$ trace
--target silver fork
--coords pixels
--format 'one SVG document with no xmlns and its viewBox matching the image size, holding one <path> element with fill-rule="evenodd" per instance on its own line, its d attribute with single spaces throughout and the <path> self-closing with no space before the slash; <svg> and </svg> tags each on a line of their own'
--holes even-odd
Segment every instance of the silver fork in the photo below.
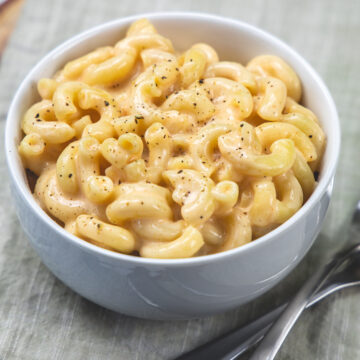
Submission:
<svg viewBox="0 0 360 360">
<path fill-rule="evenodd" d="M 360 244 L 358 244 L 336 254 L 328 264 L 318 270 L 301 288 L 266 334 L 258 347 L 250 358 L 252 360 L 273 360 L 288 334 L 308 303 L 311 297 L 338 269 L 343 268 L 347 270 L 341 274 L 344 276 L 348 275 L 353 276 L 354 275 L 360 278 Z M 351 227 L 351 231 L 358 230 L 359 224 L 360 201 L 355 211 Z"/>
<path fill-rule="evenodd" d="M 360 285 L 360 244 L 356 244 L 345 250 L 339 252 L 334 255 L 332 260 L 324 267 L 318 270 L 303 286 L 294 298 L 289 302 L 278 307 L 256 320 L 244 326 L 207 343 L 177 358 L 179 360 L 193 360 L 197 359 L 218 360 L 233 360 L 258 343 L 264 338 L 262 342 L 251 358 L 253 360 L 269 360 L 274 358 L 284 340 L 294 324 L 304 309 L 312 306 L 327 296 L 337 291 L 351 286 Z M 351 240 L 360 236 L 360 200 L 355 210 L 349 231 L 349 236 Z"/>
</svg>

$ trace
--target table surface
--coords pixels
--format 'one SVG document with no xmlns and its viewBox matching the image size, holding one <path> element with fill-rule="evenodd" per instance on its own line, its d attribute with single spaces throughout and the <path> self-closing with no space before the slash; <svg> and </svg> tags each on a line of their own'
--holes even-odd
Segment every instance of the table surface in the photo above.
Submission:
<svg viewBox="0 0 360 360">
<path fill-rule="evenodd" d="M 360 123 L 360 70 L 359 23 L 360 1 L 312 0 L 295 1 L 281 0 L 232 1 L 188 0 L 179 1 L 113 0 L 106 1 L 86 0 L 27 0 L 22 8 L 19 20 L 1 59 L 0 70 L 0 130 L 2 139 L 7 109 L 17 87 L 30 68 L 48 51 L 78 32 L 109 20 L 138 13 L 169 10 L 202 11 L 236 18 L 258 26 L 281 38 L 301 53 L 324 78 L 337 104 L 342 126 L 342 150 L 335 183 L 334 194 L 322 232 L 308 255 L 286 280 L 274 289 L 257 300 L 234 311 L 201 319 L 178 322 L 157 322 L 126 317 L 104 309 L 80 297 L 65 286 L 49 272 L 29 245 L 12 207 L 3 149 L 0 153 L 0 175 L 3 185 L 0 190 L 0 359 L 55 359 L 169 359 L 233 328 L 244 324 L 282 302 L 296 291 L 306 279 L 334 250 L 341 247 L 353 208 L 360 195 L 359 145 Z M 360 359 L 360 289 L 353 288 L 336 294 L 304 313 L 282 347 L 277 359 Z"/>
</svg>

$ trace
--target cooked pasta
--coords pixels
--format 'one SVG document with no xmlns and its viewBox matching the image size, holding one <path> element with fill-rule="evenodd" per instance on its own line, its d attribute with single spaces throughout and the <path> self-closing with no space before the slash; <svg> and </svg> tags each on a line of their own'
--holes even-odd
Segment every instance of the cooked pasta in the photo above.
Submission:
<svg viewBox="0 0 360 360">
<path fill-rule="evenodd" d="M 259 55 L 245 64 L 220 60 L 216 50 L 207 44 L 199 43 L 181 53 L 175 51 L 170 40 L 159 34 L 149 21 L 142 19 L 131 24 L 125 37 L 113 46 L 104 46 L 69 62 L 52 77 L 38 80 L 38 89 L 41 99 L 27 110 L 22 121 L 23 137 L 18 147 L 25 168 L 37 176 L 34 195 L 43 209 L 60 225 L 75 236 L 111 251 L 159 259 L 176 259 L 217 253 L 239 247 L 264 235 L 289 219 L 313 193 L 325 145 L 326 138 L 319 122 L 313 112 L 301 105 L 301 83 L 295 71 L 282 59 L 273 55 Z"/>
</svg>

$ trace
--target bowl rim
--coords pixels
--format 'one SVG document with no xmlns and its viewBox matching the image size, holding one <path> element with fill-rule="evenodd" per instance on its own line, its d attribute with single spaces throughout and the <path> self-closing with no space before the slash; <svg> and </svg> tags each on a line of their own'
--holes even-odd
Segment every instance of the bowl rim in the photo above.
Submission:
<svg viewBox="0 0 360 360">
<path fill-rule="evenodd" d="M 11 178 L 22 198 L 36 215 L 54 231 L 63 238 L 88 252 L 137 265 L 178 267 L 192 265 L 200 265 L 206 263 L 219 261 L 245 253 L 273 240 L 281 233 L 292 228 L 296 222 L 310 212 L 310 211 L 326 192 L 334 177 L 340 151 L 340 125 L 336 107 L 333 99 L 326 85 L 319 75 L 305 59 L 296 51 L 280 39 L 264 30 L 240 20 L 201 12 L 168 11 L 170 12 L 161 12 L 143 13 L 125 17 L 103 23 L 82 32 L 61 43 L 39 60 L 27 74 L 19 86 L 10 105 L 5 127 L 5 154 L 9 173 Z M 117 26 L 128 24 L 139 18 L 147 18 L 151 20 L 170 18 L 177 20 L 200 20 L 231 25 L 260 37 L 282 49 L 306 70 L 321 89 L 332 116 L 335 135 L 330 150 L 327 142 L 327 151 L 330 151 L 329 159 L 331 159 L 329 166 L 322 175 L 314 191 L 306 202 L 292 217 L 272 231 L 254 241 L 233 249 L 219 253 L 183 259 L 154 259 L 128 255 L 105 249 L 92 244 L 71 234 L 53 220 L 40 206 L 36 201 L 19 171 L 14 165 L 17 161 L 17 147 L 13 140 L 15 131 L 10 119 L 14 117 L 15 108 L 25 92 L 29 90 L 33 74 L 43 67 L 57 54 L 68 51 L 75 45 L 89 40 L 94 35 Z"/>
</svg>

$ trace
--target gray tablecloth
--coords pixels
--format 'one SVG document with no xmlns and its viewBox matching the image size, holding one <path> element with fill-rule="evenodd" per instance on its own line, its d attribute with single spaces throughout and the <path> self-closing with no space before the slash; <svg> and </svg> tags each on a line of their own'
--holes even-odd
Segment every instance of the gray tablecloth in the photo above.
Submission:
<svg viewBox="0 0 360 360">
<path fill-rule="evenodd" d="M 0 359 L 48 360 L 71 359 L 169 359 L 261 314 L 290 296 L 328 255 L 342 244 L 351 213 L 360 194 L 359 146 L 360 124 L 360 48 L 359 44 L 360 22 L 360 1 L 310 1 L 281 1 L 185 0 L 181 1 L 145 0 L 100 1 L 90 0 L 27 0 L 14 33 L 1 60 L 0 79 L 0 116 L 1 140 L 8 107 L 15 90 L 29 69 L 49 50 L 78 32 L 108 20 L 136 13 L 171 10 L 203 11 L 237 18 L 261 27 L 282 38 L 306 57 L 325 80 L 335 98 L 342 125 L 342 149 L 332 203 L 322 232 L 309 254 L 291 275 L 275 289 L 259 299 L 230 313 L 186 322 L 155 322 L 126 317 L 101 308 L 81 298 L 58 281 L 45 267 L 29 245 L 13 210 L 8 186 L 3 149 L 0 152 L 0 289 Z M 334 295 L 303 315 L 281 349 L 278 359 L 360 359 L 360 290 L 355 288 Z"/>
</svg>

